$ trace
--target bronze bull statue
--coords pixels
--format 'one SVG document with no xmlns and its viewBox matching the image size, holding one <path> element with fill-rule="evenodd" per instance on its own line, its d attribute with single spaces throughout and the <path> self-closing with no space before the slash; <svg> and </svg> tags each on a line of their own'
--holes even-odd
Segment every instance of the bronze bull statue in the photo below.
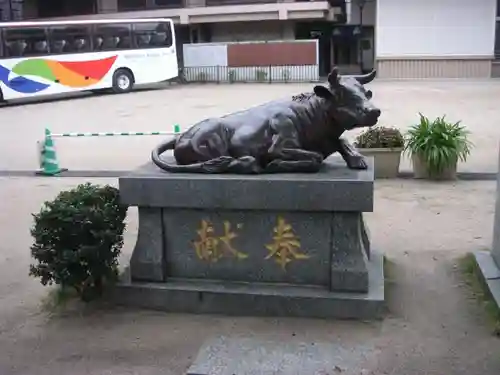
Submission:
<svg viewBox="0 0 500 375">
<path fill-rule="evenodd" d="M 160 168 L 169 172 L 254 174 L 259 173 L 317 172 L 325 158 L 336 152 L 340 154 L 350 169 L 366 169 L 367 165 L 362 155 L 345 139 L 340 137 L 345 131 L 361 127 L 369 127 L 376 124 L 381 113 L 371 102 L 372 93 L 363 86 L 375 79 L 376 71 L 361 76 L 341 76 L 336 68 L 328 75 L 328 87 L 318 85 L 314 87 L 314 92 L 297 95 L 290 99 L 276 100 L 248 109 L 217 118 L 206 119 L 194 125 L 183 134 L 156 147 L 152 152 L 152 160 Z M 167 150 L 173 150 L 177 164 L 168 163 L 159 156 Z"/>
</svg>

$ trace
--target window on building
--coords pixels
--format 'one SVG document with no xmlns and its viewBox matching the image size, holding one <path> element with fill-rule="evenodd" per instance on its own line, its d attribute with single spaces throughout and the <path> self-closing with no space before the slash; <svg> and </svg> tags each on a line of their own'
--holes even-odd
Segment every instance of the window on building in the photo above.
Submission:
<svg viewBox="0 0 500 375">
<path fill-rule="evenodd" d="M 148 0 L 117 0 L 117 5 L 118 11 L 139 10 L 145 9 L 149 6 L 147 6 Z"/>
<path fill-rule="evenodd" d="M 106 51 L 128 49 L 132 48 L 131 37 L 131 26 L 127 24 L 108 24 L 106 25 L 95 25 L 93 35 L 93 47 L 94 51 Z"/>
<path fill-rule="evenodd" d="M 49 42 L 48 44 L 46 29 L 44 28 L 32 27 L 34 28 L 10 28 L 4 29 L 4 51 L 6 57 L 22 57 L 46 55 L 49 53 Z"/>
<path fill-rule="evenodd" d="M 89 52 L 91 49 L 90 27 L 86 26 L 68 25 L 70 26 L 55 26 L 49 28 L 49 34 L 50 50 L 53 54 L 76 53 Z"/>
<path fill-rule="evenodd" d="M 183 0 L 154 0 L 156 6 L 162 8 L 178 8 L 183 7 Z"/>
<path fill-rule="evenodd" d="M 38 11 L 38 17 L 42 18 L 51 17 L 57 17 L 77 15 L 97 14 L 97 1 L 95 0 L 24 0 L 25 7 L 27 2 L 31 6 Z"/>
<path fill-rule="evenodd" d="M 146 23 L 141 23 L 135 24 L 133 32 L 135 44 L 139 48 L 155 48 L 168 47 L 172 46 L 172 35 L 170 25 L 167 23 L 150 22 Z"/>
</svg>

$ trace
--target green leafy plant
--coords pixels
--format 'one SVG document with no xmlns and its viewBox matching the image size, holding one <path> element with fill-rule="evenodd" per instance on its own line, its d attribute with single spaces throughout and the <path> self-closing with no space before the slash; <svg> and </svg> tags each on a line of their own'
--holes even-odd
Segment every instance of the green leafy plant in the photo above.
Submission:
<svg viewBox="0 0 500 375">
<path fill-rule="evenodd" d="M 234 83 L 236 80 L 236 71 L 234 70 L 230 70 L 228 73 L 228 79 L 230 83 Z"/>
<path fill-rule="evenodd" d="M 264 70 L 256 70 L 255 74 L 256 78 L 256 81 L 261 82 L 265 81 L 267 79 L 268 73 Z"/>
<path fill-rule="evenodd" d="M 404 138 L 401 132 L 397 128 L 387 127 L 379 126 L 381 127 L 374 127 L 367 130 L 360 134 L 356 137 L 355 146 L 359 148 L 365 148 L 363 149 L 374 148 L 387 148 L 391 149 L 404 147 Z"/>
<path fill-rule="evenodd" d="M 64 288 L 74 288 L 82 300 L 88 301 L 101 295 L 105 284 L 116 280 L 118 273 L 118 259 L 123 243 L 123 236 L 127 207 L 119 202 L 119 190 L 110 186 L 99 186 L 88 183 L 77 186 L 71 190 L 61 192 L 53 201 L 45 202 L 39 213 L 33 215 L 34 219 L 34 225 L 31 229 L 31 234 L 34 239 L 34 243 L 31 247 L 31 255 L 36 260 L 36 264 L 30 264 L 30 275 L 41 279 L 42 285 L 50 285 L 54 283 Z"/>
<path fill-rule="evenodd" d="M 417 156 L 423 162 L 427 169 L 430 176 L 435 176 L 440 174 L 444 169 L 453 165 L 459 161 L 466 161 L 473 145 L 468 139 L 469 132 L 465 127 L 461 125 L 461 121 L 453 123 L 446 120 L 444 115 L 432 121 L 425 116 L 419 113 L 420 119 L 419 123 L 411 126 L 405 135 L 405 152 L 413 156 Z"/>
</svg>

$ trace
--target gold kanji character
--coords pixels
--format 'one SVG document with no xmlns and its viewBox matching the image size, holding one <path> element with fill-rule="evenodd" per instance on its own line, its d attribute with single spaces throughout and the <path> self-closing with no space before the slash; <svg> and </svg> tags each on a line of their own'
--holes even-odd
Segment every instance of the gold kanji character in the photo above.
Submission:
<svg viewBox="0 0 500 375">
<path fill-rule="evenodd" d="M 239 259 L 244 259 L 248 257 L 248 255 L 244 253 L 237 251 L 232 245 L 231 241 L 238 236 L 235 232 L 231 231 L 231 223 L 225 220 L 223 224 L 224 228 L 224 235 L 219 237 L 219 239 L 224 245 L 224 249 L 229 253 L 235 257 Z"/>
<path fill-rule="evenodd" d="M 212 223 L 206 220 L 201 220 L 201 228 L 197 232 L 199 240 L 194 242 L 195 250 L 197 255 L 199 259 L 216 261 L 219 257 L 218 250 L 218 245 L 219 241 L 214 235 L 214 229 Z"/>
<path fill-rule="evenodd" d="M 301 260 L 308 259 L 309 256 L 300 252 L 300 248 L 301 246 L 299 238 L 295 234 L 291 225 L 287 223 L 284 218 L 278 216 L 278 224 L 273 229 L 273 242 L 265 246 L 269 251 L 269 253 L 265 259 L 275 258 L 275 261 L 285 270 L 288 263 L 295 259 L 296 260 Z"/>
<path fill-rule="evenodd" d="M 213 224 L 207 220 L 201 220 L 201 228 L 197 230 L 198 238 L 194 243 L 196 254 L 199 259 L 213 262 L 217 262 L 221 258 L 225 256 L 232 256 L 243 260 L 249 256 L 247 254 L 237 251 L 233 246 L 231 241 L 238 236 L 237 234 L 231 230 L 231 223 L 227 221 L 224 221 L 224 234 L 221 236 L 216 236 Z"/>
</svg>

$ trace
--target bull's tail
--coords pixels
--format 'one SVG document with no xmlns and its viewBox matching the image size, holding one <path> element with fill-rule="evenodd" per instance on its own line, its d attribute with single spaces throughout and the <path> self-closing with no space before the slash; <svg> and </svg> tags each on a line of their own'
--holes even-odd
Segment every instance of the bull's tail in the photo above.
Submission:
<svg viewBox="0 0 500 375">
<path fill-rule="evenodd" d="M 151 156 L 152 161 L 161 169 L 169 172 L 200 173 L 223 173 L 227 171 L 229 166 L 234 160 L 231 156 L 222 156 L 208 161 L 186 165 L 181 165 L 168 163 L 160 158 L 161 154 L 168 150 L 174 150 L 178 138 L 174 138 L 162 143 L 153 149 Z"/>
</svg>

